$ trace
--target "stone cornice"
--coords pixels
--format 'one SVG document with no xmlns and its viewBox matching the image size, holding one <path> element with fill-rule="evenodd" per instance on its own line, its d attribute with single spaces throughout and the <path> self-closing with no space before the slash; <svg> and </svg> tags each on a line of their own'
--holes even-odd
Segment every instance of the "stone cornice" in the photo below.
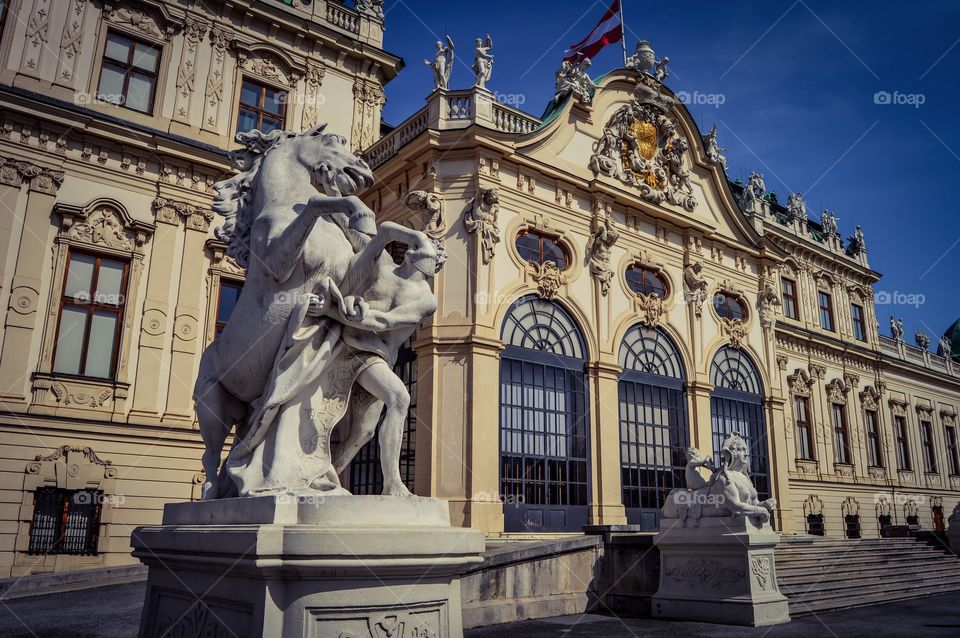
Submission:
<svg viewBox="0 0 960 638">
<path fill-rule="evenodd" d="M 202 232 L 207 232 L 210 224 L 214 217 L 213 211 L 199 206 L 180 201 L 172 200 L 162 197 L 157 197 L 153 203 L 154 214 L 157 222 L 178 225 L 182 218 L 188 229 L 196 230 Z"/>
<path fill-rule="evenodd" d="M 0 184 L 16 187 L 20 187 L 25 181 L 29 182 L 30 190 L 55 196 L 64 179 L 64 173 L 61 171 L 23 161 L 19 161 L 0 156 Z"/>
</svg>

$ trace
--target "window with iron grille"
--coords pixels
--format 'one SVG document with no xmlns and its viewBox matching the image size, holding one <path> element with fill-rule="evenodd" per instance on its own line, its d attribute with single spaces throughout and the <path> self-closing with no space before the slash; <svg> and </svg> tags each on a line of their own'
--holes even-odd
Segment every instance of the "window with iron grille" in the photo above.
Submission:
<svg viewBox="0 0 960 638">
<path fill-rule="evenodd" d="M 749 450 L 750 477 L 761 501 L 771 497 L 767 432 L 765 422 L 761 381 L 755 363 L 741 350 L 725 346 L 717 352 L 711 364 L 710 379 L 715 388 L 711 393 L 711 417 L 715 463 L 719 466 L 721 461 L 719 452 L 726 437 L 734 432 L 738 433 L 746 440 Z"/>
<path fill-rule="evenodd" d="M 516 248 L 522 260 L 538 264 L 542 264 L 547 261 L 553 261 L 559 270 L 564 270 L 569 262 L 568 255 L 564 248 L 553 239 L 533 230 L 525 230 L 518 235 L 516 241 Z"/>
<path fill-rule="evenodd" d="M 906 520 L 907 524 L 912 526 L 916 526 L 920 525 L 919 520 L 919 516 L 915 514 L 911 515 L 907 515 Z"/>
<path fill-rule="evenodd" d="M 410 395 L 410 401 L 401 442 L 400 461 L 400 476 L 407 488 L 413 493 L 415 484 L 417 379 L 417 362 L 415 352 L 406 345 L 399 350 L 394 372 L 404 383 Z M 362 447 L 350 464 L 350 491 L 356 494 L 381 494 L 383 489 L 383 477 L 379 444 L 380 424 L 378 424 L 375 436 Z"/>
<path fill-rule="evenodd" d="M 950 471 L 950 475 L 960 475 L 960 450 L 958 450 L 958 445 L 956 427 L 952 426 L 947 426 L 945 430 Z"/>
<path fill-rule="evenodd" d="M 845 409 L 843 405 L 834 403 L 832 406 L 836 462 L 843 464 L 850 464 L 852 461 L 849 444 L 849 440 Z"/>
<path fill-rule="evenodd" d="M 799 320 L 799 314 L 797 298 L 796 282 L 790 279 L 781 278 L 782 301 L 784 316 L 795 320 Z"/>
<path fill-rule="evenodd" d="M 861 531 L 860 518 L 859 514 L 850 514 L 844 516 L 845 522 L 845 536 L 849 539 L 857 539 L 861 538 Z"/>
<path fill-rule="evenodd" d="M 851 315 L 853 332 L 853 336 L 860 341 L 866 341 L 866 329 L 864 315 L 864 310 L 862 306 L 855 304 L 851 304 Z"/>
<path fill-rule="evenodd" d="M 908 436 L 906 428 L 906 422 L 904 416 L 894 416 L 894 426 L 896 439 L 897 451 L 898 469 L 904 471 L 911 471 L 912 469 Z"/>
<path fill-rule="evenodd" d="M 652 269 L 634 265 L 626 269 L 625 276 L 628 287 L 635 293 L 646 295 L 654 295 L 662 299 L 666 297 L 667 291 L 666 283 L 660 275 Z"/>
<path fill-rule="evenodd" d="M 797 458 L 805 460 L 815 460 L 813 438 L 813 433 L 810 421 L 809 408 L 809 401 L 808 397 L 798 396 L 794 398 L 796 421 Z"/>
<path fill-rule="evenodd" d="M 71 250 L 68 255 L 59 311 L 57 338 L 54 354 L 53 369 L 55 373 L 70 374 L 101 378 L 114 377 L 122 327 L 129 263 L 112 258 Z"/>
<path fill-rule="evenodd" d="M 216 336 L 220 335 L 231 315 L 239 299 L 243 286 L 243 282 L 221 279 L 219 287 L 216 316 L 215 332 Z"/>
<path fill-rule="evenodd" d="M 584 371 L 586 348 L 582 333 L 572 318 L 561 305 L 527 295 L 513 304 L 502 327 L 501 339 L 507 344 L 500 361 L 500 464 L 501 496 L 504 502 L 504 523 L 506 531 L 579 531 L 587 521 L 589 497 L 588 386 Z"/>
<path fill-rule="evenodd" d="M 937 473 L 938 470 L 935 447 L 932 431 L 932 424 L 927 421 L 920 422 L 921 434 L 921 438 L 924 454 L 924 465 L 926 473 Z"/>
<path fill-rule="evenodd" d="M 873 467 L 884 467 L 882 447 L 881 439 L 879 430 L 878 415 L 876 411 L 870 410 L 866 410 L 865 415 L 867 435 L 868 459 L 869 465 Z"/>
<path fill-rule="evenodd" d="M 659 513 L 671 489 L 685 486 L 686 451 L 690 443 L 686 411 L 687 397 L 683 385 L 685 376 L 678 351 L 672 341 L 662 330 L 635 324 L 626 334 L 620 347 L 619 362 L 623 369 L 618 384 L 622 499 L 626 511 L 628 523 L 641 526 L 645 531 L 656 531 L 659 526 Z"/>
<path fill-rule="evenodd" d="M 829 331 L 834 331 L 834 320 L 831 294 L 820 291 L 818 296 L 820 323 L 821 327 Z"/>
<path fill-rule="evenodd" d="M 63 554 L 72 555 L 96 555 L 97 551 L 103 492 L 90 490 L 69 490 L 51 487 L 40 487 L 34 494 L 34 512 L 30 527 L 29 537 L 28 554 L 35 555 Z"/>
<path fill-rule="evenodd" d="M 150 114 L 153 108 L 161 49 L 155 45 L 113 32 L 108 32 L 104 53 L 98 90 L 98 99 L 143 113 Z"/>
<path fill-rule="evenodd" d="M 256 129 L 264 133 L 278 129 L 284 129 L 286 113 L 287 92 L 244 78 L 241 85 L 236 133 L 247 132 Z"/>
<path fill-rule="evenodd" d="M 821 536 L 825 535 L 824 516 L 821 514 L 807 514 L 807 533 L 813 535 L 817 535 Z"/>
<path fill-rule="evenodd" d="M 892 525 L 892 516 L 888 514 L 886 515 L 882 514 L 878 516 L 878 522 L 881 530 L 885 527 Z"/>
</svg>

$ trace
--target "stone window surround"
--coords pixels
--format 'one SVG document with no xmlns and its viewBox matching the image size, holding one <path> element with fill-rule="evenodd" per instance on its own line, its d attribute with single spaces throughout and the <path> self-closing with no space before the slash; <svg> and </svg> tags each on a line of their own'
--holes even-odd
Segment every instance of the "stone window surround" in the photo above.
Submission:
<svg viewBox="0 0 960 638">
<path fill-rule="evenodd" d="M 220 281 L 225 280 L 242 284 L 245 280 L 244 270 L 227 254 L 227 248 L 224 243 L 210 238 L 205 244 L 210 258 L 210 267 L 208 271 L 208 283 L 207 290 L 209 290 L 207 310 L 206 314 L 207 320 L 204 332 L 205 336 L 205 342 L 208 346 L 215 337 L 218 300 L 219 299 Z"/>
<path fill-rule="evenodd" d="M 83 408 L 100 408 L 112 399 L 114 412 L 121 412 L 130 386 L 129 366 L 135 318 L 139 319 L 140 280 L 144 269 L 145 245 L 153 233 L 154 226 L 133 219 L 119 202 L 106 198 L 97 198 L 83 207 L 64 203 L 54 205 L 54 213 L 60 217 L 60 228 L 53 242 L 53 267 L 38 367 L 32 378 L 35 402 Z M 111 380 L 73 375 L 56 374 L 52 372 L 52 357 L 57 337 L 56 330 L 66 270 L 66 259 L 71 248 L 102 256 L 119 258 L 129 262 L 125 311 L 119 330 L 119 349 L 116 355 L 115 375 Z M 114 223 L 114 235 L 104 231 L 96 233 L 85 223 L 89 220 L 106 218 L 109 214 Z M 54 400 L 50 400 L 47 391 L 53 394 Z"/>
<path fill-rule="evenodd" d="M 243 70 L 238 65 L 235 78 L 234 93 L 232 104 L 230 124 L 231 138 L 239 132 L 238 127 L 240 112 L 242 87 L 244 80 L 248 80 L 262 88 L 265 87 L 275 90 L 284 95 L 284 114 L 277 119 L 282 119 L 285 127 L 289 127 L 294 120 L 294 111 L 293 107 L 296 103 L 297 99 L 291 99 L 290 95 L 296 95 L 296 90 L 290 87 L 286 87 L 277 81 L 271 81 L 260 76 Z"/>
<path fill-rule="evenodd" d="M 665 302 L 671 299 L 675 288 L 671 279 L 667 274 L 665 269 L 662 264 L 655 263 L 641 257 L 632 259 L 627 264 L 621 271 L 624 277 L 626 288 L 634 295 L 640 294 L 632 289 L 626 282 L 626 272 L 631 269 L 640 269 L 648 271 L 652 273 L 658 277 L 664 285 L 665 290 L 662 299 Z"/>
</svg>

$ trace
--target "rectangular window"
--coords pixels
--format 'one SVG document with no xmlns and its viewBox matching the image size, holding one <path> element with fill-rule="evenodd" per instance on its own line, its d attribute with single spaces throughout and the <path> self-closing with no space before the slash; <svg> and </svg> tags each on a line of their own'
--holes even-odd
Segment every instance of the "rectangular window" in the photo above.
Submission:
<svg viewBox="0 0 960 638">
<path fill-rule="evenodd" d="M 796 285 L 795 281 L 784 278 L 781 281 L 782 299 L 784 315 L 790 319 L 798 320 L 799 316 L 797 298 Z"/>
<path fill-rule="evenodd" d="M 881 438 L 879 430 L 878 417 L 877 412 L 868 409 L 865 413 L 866 428 L 867 430 L 868 460 L 870 467 L 884 467 L 882 449 Z"/>
<path fill-rule="evenodd" d="M 54 355 L 53 372 L 103 378 L 113 378 L 115 371 L 124 309 L 129 263 L 124 261 L 71 250 L 68 256 L 60 305 L 57 339 Z"/>
<path fill-rule="evenodd" d="M 809 514 L 807 517 L 807 528 L 808 534 L 821 536 L 825 536 L 825 531 L 824 518 L 822 514 Z"/>
<path fill-rule="evenodd" d="M 898 469 L 904 471 L 912 471 L 912 466 L 910 456 L 909 443 L 906 428 L 906 422 L 904 417 L 900 416 L 895 416 L 894 421 L 897 450 Z"/>
<path fill-rule="evenodd" d="M 923 447 L 925 472 L 930 473 L 936 473 L 938 472 L 936 455 L 932 432 L 932 423 L 923 420 L 920 424 L 922 445 Z"/>
<path fill-rule="evenodd" d="M 241 88 L 237 126 L 237 133 L 246 132 L 256 129 L 264 133 L 277 129 L 283 129 L 285 124 L 287 93 L 259 83 L 244 78 Z"/>
<path fill-rule="evenodd" d="M 51 487 L 40 487 L 34 494 L 34 511 L 30 526 L 28 554 L 37 555 L 61 554 L 80 555 L 97 555 L 97 550 L 102 502 L 102 492 L 91 490 L 69 490 Z"/>
<path fill-rule="evenodd" d="M 862 306 L 855 304 L 851 304 L 851 311 L 853 335 L 857 340 L 866 341 L 866 331 L 864 315 L 864 310 Z"/>
<path fill-rule="evenodd" d="M 98 93 L 98 99 L 147 114 L 152 113 L 158 73 L 161 50 L 154 45 L 115 33 L 108 33 L 101 71 Z"/>
<path fill-rule="evenodd" d="M 948 455 L 948 459 L 951 475 L 960 475 L 960 450 L 958 450 L 958 445 L 956 427 L 949 426 L 945 428 Z"/>
<path fill-rule="evenodd" d="M 825 292 L 820 291 L 818 294 L 820 321 L 821 327 L 830 331 L 834 331 L 834 321 L 832 304 L 832 300 L 830 294 Z"/>
<path fill-rule="evenodd" d="M 832 404 L 836 460 L 837 463 L 848 464 L 852 463 L 849 445 L 846 419 L 844 406 L 840 404 Z"/>
<path fill-rule="evenodd" d="M 861 538 L 861 533 L 860 518 L 858 514 L 844 515 L 845 523 L 845 536 L 849 539 L 857 539 Z"/>
<path fill-rule="evenodd" d="M 240 294 L 244 283 L 222 279 L 220 281 L 216 315 L 215 336 L 219 337 L 231 315 L 239 299 Z"/>
<path fill-rule="evenodd" d="M 814 450 L 811 425 L 809 415 L 809 400 L 805 397 L 794 397 L 796 420 L 797 459 L 814 460 Z"/>
</svg>

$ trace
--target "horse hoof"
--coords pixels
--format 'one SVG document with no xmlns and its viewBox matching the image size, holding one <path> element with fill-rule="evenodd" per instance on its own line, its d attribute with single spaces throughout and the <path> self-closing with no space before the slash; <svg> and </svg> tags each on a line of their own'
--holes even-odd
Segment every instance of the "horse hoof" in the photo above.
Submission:
<svg viewBox="0 0 960 638">
<path fill-rule="evenodd" d="M 201 489 L 201 500 L 213 500 L 217 499 L 219 495 L 219 491 L 216 486 L 213 482 L 208 481 L 204 483 Z"/>
</svg>

